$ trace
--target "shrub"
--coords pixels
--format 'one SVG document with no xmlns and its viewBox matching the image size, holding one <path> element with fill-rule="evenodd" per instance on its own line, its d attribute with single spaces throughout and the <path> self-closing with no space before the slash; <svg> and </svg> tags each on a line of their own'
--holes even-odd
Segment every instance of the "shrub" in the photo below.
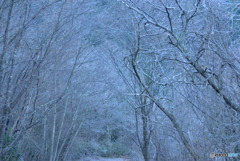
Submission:
<svg viewBox="0 0 240 161">
<path fill-rule="evenodd" d="M 17 144 L 16 146 L 15 146 L 12 148 L 2 156 L 1 155 L 0 160 L 7 161 L 18 161 L 20 157 L 20 154 L 19 149 Z M 9 134 L 11 133 L 9 131 L 4 138 L 3 143 L 3 148 L 5 148 L 11 144 L 11 143 L 14 139 L 13 135 L 12 138 Z"/>
<path fill-rule="evenodd" d="M 105 157 L 117 157 L 124 156 L 129 154 L 129 149 L 123 144 L 116 142 L 110 142 L 108 143 L 103 143 L 99 146 L 98 151 L 100 154 L 100 156 Z"/>
</svg>

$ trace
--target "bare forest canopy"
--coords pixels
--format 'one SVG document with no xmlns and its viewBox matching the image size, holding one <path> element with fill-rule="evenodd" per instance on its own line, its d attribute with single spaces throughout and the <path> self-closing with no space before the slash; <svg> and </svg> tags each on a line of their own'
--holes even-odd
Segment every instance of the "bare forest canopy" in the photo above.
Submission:
<svg viewBox="0 0 240 161">
<path fill-rule="evenodd" d="M 240 0 L 34 0 L 0 0 L 0 161 L 83 161 L 103 159 L 112 160 L 147 161 L 211 161 L 210 153 L 222 154 L 231 153 L 239 153 L 238 157 L 217 157 L 221 161 L 239 160 L 240 156 Z"/>
</svg>

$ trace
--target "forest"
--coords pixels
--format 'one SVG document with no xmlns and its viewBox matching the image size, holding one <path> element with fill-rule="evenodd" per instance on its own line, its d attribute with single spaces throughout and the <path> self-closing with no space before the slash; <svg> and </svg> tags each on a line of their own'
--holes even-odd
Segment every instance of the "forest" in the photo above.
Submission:
<svg viewBox="0 0 240 161">
<path fill-rule="evenodd" d="M 0 0 L 0 161 L 214 161 L 240 161 L 240 0 Z"/>
</svg>

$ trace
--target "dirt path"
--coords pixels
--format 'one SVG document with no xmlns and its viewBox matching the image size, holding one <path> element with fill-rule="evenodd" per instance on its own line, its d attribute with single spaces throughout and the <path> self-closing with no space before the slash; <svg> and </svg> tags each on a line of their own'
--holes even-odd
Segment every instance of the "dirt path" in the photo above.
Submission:
<svg viewBox="0 0 240 161">
<path fill-rule="evenodd" d="M 82 160 L 78 160 L 81 161 L 130 161 L 130 160 L 122 158 L 105 158 L 97 157 L 93 158 L 87 157 L 89 158 L 85 158 Z"/>
</svg>

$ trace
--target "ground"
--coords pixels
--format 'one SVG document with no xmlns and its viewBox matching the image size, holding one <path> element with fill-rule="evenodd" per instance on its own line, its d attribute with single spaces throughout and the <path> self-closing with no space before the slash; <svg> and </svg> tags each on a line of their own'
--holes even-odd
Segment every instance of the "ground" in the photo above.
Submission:
<svg viewBox="0 0 240 161">
<path fill-rule="evenodd" d="M 85 158 L 78 161 L 133 161 L 129 159 L 122 157 L 124 158 L 107 158 L 97 157 L 91 158 L 93 157 L 89 157 Z"/>
</svg>

